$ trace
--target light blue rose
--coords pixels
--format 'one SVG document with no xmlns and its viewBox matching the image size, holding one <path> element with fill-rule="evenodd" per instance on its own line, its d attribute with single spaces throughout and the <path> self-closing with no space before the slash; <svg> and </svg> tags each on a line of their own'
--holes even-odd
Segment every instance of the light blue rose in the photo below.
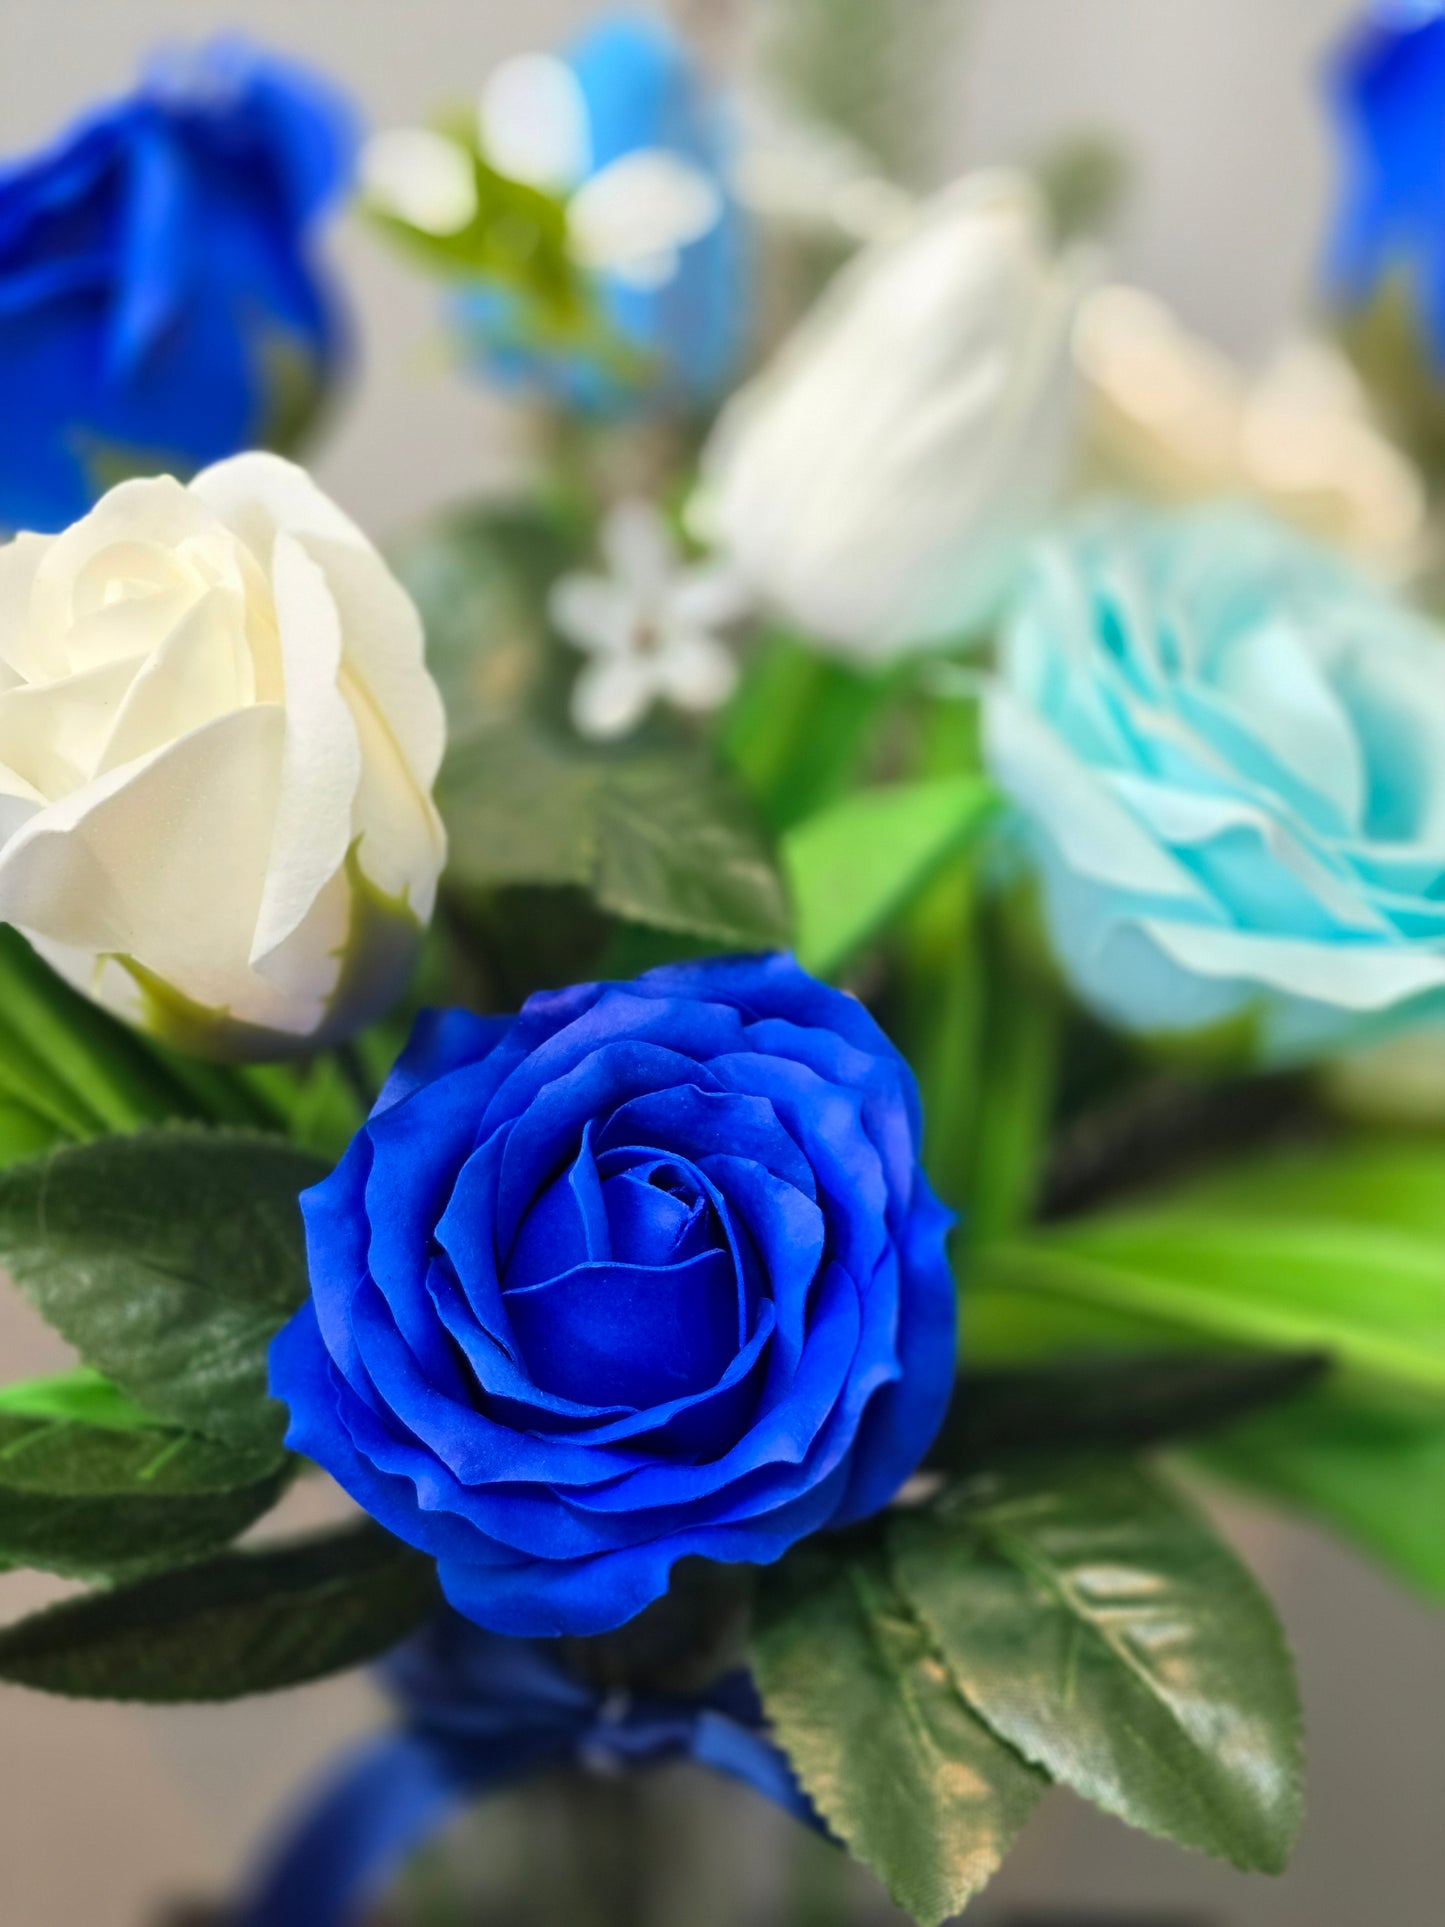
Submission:
<svg viewBox="0 0 1445 1927">
<path fill-rule="evenodd" d="M 1218 507 L 1170 517 L 1108 511 L 1040 551 L 1003 642 L 1001 673 L 985 704 L 990 767 L 1027 822 L 1058 955 L 1081 996 L 1110 1022 L 1141 1033 L 1181 1033 L 1238 1019 L 1251 1023 L 1264 1058 L 1296 1061 L 1445 1007 L 1445 641 L 1433 627 L 1332 557 L 1254 512 Z"/>
</svg>

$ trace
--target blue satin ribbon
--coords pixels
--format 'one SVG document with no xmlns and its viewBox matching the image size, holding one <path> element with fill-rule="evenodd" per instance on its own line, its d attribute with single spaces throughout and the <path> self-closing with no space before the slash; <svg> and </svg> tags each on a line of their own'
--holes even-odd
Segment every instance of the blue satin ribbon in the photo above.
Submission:
<svg viewBox="0 0 1445 1927">
<path fill-rule="evenodd" d="M 311 1803 L 274 1843 L 236 1919 L 236 1927 L 346 1927 L 383 1891 L 409 1855 L 467 1804 L 542 1771 L 571 1763 L 629 1770 L 682 1757 L 744 1783 L 809 1826 L 821 1825 L 784 1756 L 764 1733 L 761 1704 L 748 1674 L 734 1671 L 697 1697 L 599 1692 L 565 1671 L 555 1643 L 491 1635 L 446 1612 L 394 1655 L 380 1671 L 403 1712 L 399 1728 L 358 1746 L 338 1764 Z"/>
</svg>

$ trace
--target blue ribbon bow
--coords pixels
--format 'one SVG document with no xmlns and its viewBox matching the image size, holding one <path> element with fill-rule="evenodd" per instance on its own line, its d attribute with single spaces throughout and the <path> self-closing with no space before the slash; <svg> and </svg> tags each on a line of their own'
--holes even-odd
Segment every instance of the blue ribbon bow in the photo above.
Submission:
<svg viewBox="0 0 1445 1927">
<path fill-rule="evenodd" d="M 743 1782 L 809 1826 L 821 1825 L 782 1751 L 764 1734 L 761 1702 L 746 1672 L 730 1672 L 697 1697 L 600 1691 L 564 1669 L 555 1642 L 489 1635 L 453 1613 L 442 1613 L 386 1662 L 380 1673 L 402 1710 L 400 1728 L 362 1743 L 342 1760 L 312 1802 L 274 1844 L 237 1918 L 237 1927 L 344 1927 L 382 1890 L 407 1857 L 464 1805 L 542 1771 L 569 1763 L 631 1769 L 682 1757 Z"/>
</svg>

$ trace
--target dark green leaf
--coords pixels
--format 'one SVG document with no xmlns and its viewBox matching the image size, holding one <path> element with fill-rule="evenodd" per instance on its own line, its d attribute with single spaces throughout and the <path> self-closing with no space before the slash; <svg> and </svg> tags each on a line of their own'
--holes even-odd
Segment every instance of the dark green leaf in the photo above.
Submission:
<svg viewBox="0 0 1445 1927">
<path fill-rule="evenodd" d="M 1044 1780 L 965 1707 L 929 1638 L 899 1598 L 877 1553 L 854 1553 L 813 1544 L 761 1577 L 752 1659 L 769 1719 L 800 1780 L 833 1832 L 882 1879 L 895 1900 L 926 1927 L 957 1913 L 992 1875 L 1044 1789 Z"/>
<path fill-rule="evenodd" d="M 960 1381 L 943 1428 L 930 1453 L 930 1463 L 954 1470 L 976 1470 L 1017 1455 L 1106 1447 L 1140 1449 L 1228 1426 L 1262 1407 L 1293 1396 L 1328 1370 L 1328 1358 L 1319 1354 L 1167 1352 L 1071 1358 L 1056 1365 L 969 1373 Z"/>
<path fill-rule="evenodd" d="M 1432 1598 L 1445 1604 L 1445 1409 L 1391 1399 L 1365 1387 L 1333 1383 L 1254 1418 L 1221 1438 L 1194 1449 L 1202 1464 L 1256 1492 L 1316 1516 L 1358 1542 L 1391 1569 Z"/>
<path fill-rule="evenodd" d="M 72 1697 L 173 1703 L 224 1700 L 292 1686 L 361 1664 L 392 1646 L 417 1624 L 436 1599 L 433 1563 L 368 1525 L 260 1551 L 227 1553 L 208 1562 L 54 1606 L 0 1632 L 0 1679 Z"/>
<path fill-rule="evenodd" d="M 796 953 L 805 967 L 824 977 L 835 973 L 869 942 L 881 935 L 976 836 L 994 808 L 994 792 L 983 779 L 967 775 L 858 791 L 796 825 L 784 839 L 783 856 L 796 911 Z"/>
<path fill-rule="evenodd" d="M 994 1730 L 1053 1777 L 1129 1823 L 1252 1869 L 1279 1871 L 1286 1863 L 1300 1820 L 1301 1717 L 1288 1653 L 1270 1607 L 1245 1570 L 1205 1523 L 1162 1485 L 1128 1464 L 1087 1463 L 978 1480 L 925 1512 L 897 1515 L 889 1527 L 894 1576 L 968 1701 Z"/>
<path fill-rule="evenodd" d="M 782 884 L 745 799 L 699 749 L 661 748 L 610 754 L 589 751 L 522 723 L 477 740 L 450 760 L 438 796 L 452 838 L 450 872 L 452 883 L 488 888 L 517 881 L 581 886 L 612 914 L 632 922 L 689 933 L 728 948 L 768 948 L 788 941 L 789 919 Z"/>
<path fill-rule="evenodd" d="M 41 1160 L 0 1172 L 0 1260 L 43 1316 L 92 1364 L 162 1420 L 221 1439 L 263 1443 L 279 1437 L 280 1409 L 266 1397 L 266 1352 L 271 1338 L 308 1289 L 297 1194 L 325 1174 L 326 1166 L 276 1139 L 199 1128 L 145 1132 L 57 1150 Z"/>
<path fill-rule="evenodd" d="M 426 629 L 428 666 L 440 684 L 446 705 L 449 756 L 461 756 L 476 739 L 520 719 L 560 718 L 568 679 L 576 670 L 576 657 L 565 663 L 550 645 L 546 615 L 547 594 L 556 577 L 583 560 L 587 530 L 571 520 L 524 507 L 507 506 L 452 515 L 419 531 L 392 551 L 393 565 L 421 611 Z"/>
<path fill-rule="evenodd" d="M 74 1574 L 126 1573 L 183 1561 L 228 1543 L 276 1503 L 287 1477 L 283 1455 L 273 1450 L 238 1451 L 195 1435 L 161 1429 L 111 1429 L 55 1417 L 23 1416 L 0 1413 L 0 1560 Z"/>
</svg>

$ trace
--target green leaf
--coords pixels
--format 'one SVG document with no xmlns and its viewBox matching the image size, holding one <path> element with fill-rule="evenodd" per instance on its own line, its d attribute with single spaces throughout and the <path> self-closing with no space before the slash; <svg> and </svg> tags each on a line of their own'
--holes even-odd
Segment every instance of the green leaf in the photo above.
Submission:
<svg viewBox="0 0 1445 1927">
<path fill-rule="evenodd" d="M 185 1094 L 141 1039 L 66 985 L 12 928 L 0 925 L 0 1093 L 52 1125 L 58 1135 L 77 1140 L 106 1131 L 123 1131 L 193 1109 Z"/>
<path fill-rule="evenodd" d="M 274 1505 L 287 1481 L 286 1461 L 277 1450 L 234 1451 L 212 1440 L 165 1429 L 111 1429 L 57 1417 L 24 1416 L 0 1412 L 0 1560 L 70 1574 L 123 1574 L 180 1563 L 228 1543 Z"/>
<path fill-rule="evenodd" d="M 390 1648 L 415 1626 L 436 1600 L 433 1563 L 368 1524 L 265 1550 L 224 1554 L 211 1561 L 57 1605 L 0 1631 L 0 1679 L 71 1697 L 166 1703 L 226 1700 L 296 1685 L 361 1664 Z"/>
<path fill-rule="evenodd" d="M 832 660 L 804 642 L 780 634 L 769 639 L 747 665 L 737 693 L 723 719 L 720 732 L 721 753 L 773 828 L 784 830 L 832 804 L 847 790 L 866 754 L 869 743 L 905 686 L 909 667 L 870 675 Z"/>
<path fill-rule="evenodd" d="M 155 1417 L 102 1375 L 88 1367 L 78 1367 L 59 1374 L 0 1386 L 0 1413 L 26 1418 L 72 1422 L 103 1430 L 124 1432 L 154 1429 Z"/>
<path fill-rule="evenodd" d="M 451 836 L 449 885 L 486 890 L 517 884 L 572 886 L 587 891 L 603 909 L 626 921 L 696 936 L 724 948 L 771 947 L 788 940 L 790 922 L 782 884 L 748 798 L 703 745 L 658 733 L 609 751 L 576 742 L 565 724 L 567 693 L 580 665 L 575 653 L 559 649 L 546 621 L 546 595 L 557 576 L 584 556 L 589 532 L 578 518 L 518 509 L 454 516 L 399 549 L 396 567 L 424 613 L 430 665 L 441 683 L 448 710 L 449 748 L 437 796 Z"/>
<path fill-rule="evenodd" d="M 1129 1464 L 1083 1463 L 980 1480 L 922 1513 L 896 1515 L 889 1526 L 894 1576 L 968 1702 L 1001 1737 L 1054 1778 L 1130 1824 L 1255 1870 L 1281 1871 L 1288 1858 L 1301 1817 L 1301 1718 L 1288 1652 L 1267 1600 L 1213 1531 L 1165 1487 Z"/>
<path fill-rule="evenodd" d="M 93 1365 L 157 1416 L 187 1429 L 236 1442 L 275 1443 L 282 1413 L 266 1395 L 266 1351 L 273 1334 L 305 1296 L 307 1285 L 298 1193 L 325 1174 L 326 1166 L 279 1140 L 230 1132 L 176 1127 L 59 1149 L 41 1160 L 0 1172 L 0 1260 L 40 1313 Z"/>
<path fill-rule="evenodd" d="M 1337 1139 L 1326 1143 L 1296 1146 L 1216 1168 L 1171 1192 L 1169 1202 L 1176 1208 L 1235 1217 L 1255 1215 L 1380 1228 L 1414 1234 L 1427 1243 L 1445 1244 L 1445 1145 L 1437 1138 L 1385 1134 Z"/>
<path fill-rule="evenodd" d="M 1300 1511 L 1314 1515 L 1356 1542 L 1427 1596 L 1445 1605 L 1445 1409 L 1391 1399 L 1358 1386 L 1333 1384 L 1308 1393 L 1275 1411 L 1261 1414 L 1192 1453 L 1209 1470 Z"/>
<path fill-rule="evenodd" d="M 836 1836 L 881 1878 L 896 1902 L 927 1927 L 956 1913 L 991 1879 L 1046 1783 L 965 1706 L 929 1638 L 898 1596 L 877 1552 L 854 1554 L 812 1543 L 789 1556 L 780 1567 L 762 1575 L 751 1657 L 769 1719 L 802 1784 Z"/>
<path fill-rule="evenodd" d="M 1328 1358 L 1320 1354 L 1166 1352 L 1117 1356 L 1073 1357 L 1051 1366 L 972 1372 L 961 1379 L 941 1432 L 929 1454 L 929 1463 L 956 1471 L 980 1469 L 1017 1456 L 1106 1447 L 1140 1449 L 1228 1426 L 1268 1405 L 1295 1395 L 1328 1369 Z"/>
<path fill-rule="evenodd" d="M 822 976 L 832 975 L 901 916 L 952 859 L 969 846 L 994 810 L 995 794 L 984 780 L 968 775 L 859 791 L 797 825 L 784 840 L 783 856 L 796 910 L 796 952 L 805 967 Z"/>
<path fill-rule="evenodd" d="M 477 739 L 449 760 L 437 796 L 451 835 L 450 881 L 483 888 L 521 882 L 582 886 L 606 910 L 625 920 L 703 937 L 725 948 L 771 948 L 787 941 L 790 925 L 782 884 L 745 798 L 699 749 L 669 747 L 608 753 L 590 751 L 522 723 Z"/>
<path fill-rule="evenodd" d="M 391 551 L 392 564 L 423 614 L 428 666 L 440 685 L 447 710 L 448 754 L 462 756 L 475 740 L 519 719 L 561 719 L 568 680 L 577 668 L 550 645 L 546 611 L 548 590 L 559 575 L 581 563 L 589 532 L 579 521 L 530 507 L 508 505 L 452 514 L 421 529 Z"/>
<path fill-rule="evenodd" d="M 1040 1293 L 1222 1342 L 1329 1350 L 1347 1367 L 1423 1390 L 1445 1391 L 1445 1244 L 1403 1229 L 1329 1218 L 1307 1219 L 1242 1212 L 1232 1218 L 1199 1205 L 1108 1214 L 981 1251 L 972 1275 L 986 1292 Z"/>
</svg>

